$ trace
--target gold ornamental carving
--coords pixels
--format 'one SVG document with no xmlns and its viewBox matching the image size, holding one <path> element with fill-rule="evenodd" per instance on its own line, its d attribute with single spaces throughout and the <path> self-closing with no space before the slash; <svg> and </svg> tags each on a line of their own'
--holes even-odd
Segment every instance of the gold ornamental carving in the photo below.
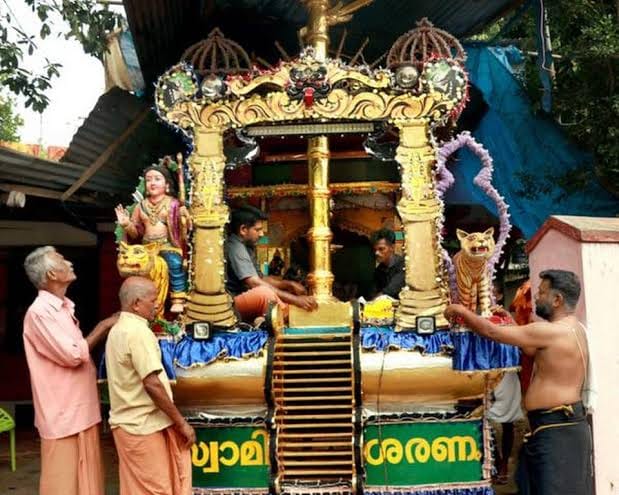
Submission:
<svg viewBox="0 0 619 495">
<path fill-rule="evenodd" d="M 402 196 L 397 206 L 403 224 L 405 235 L 405 278 L 406 286 L 400 293 L 400 302 L 396 315 L 397 328 L 409 328 L 416 327 L 416 316 L 434 316 L 438 326 L 446 326 L 447 322 L 442 313 L 449 302 L 448 289 L 443 272 L 442 259 L 440 255 L 439 234 L 437 230 L 437 220 L 442 216 L 442 205 L 436 195 L 433 179 L 433 169 L 435 162 L 435 154 L 429 139 L 430 131 L 427 122 L 414 122 L 399 123 L 400 144 L 396 152 L 396 160 L 400 164 L 402 180 Z"/>
<path fill-rule="evenodd" d="M 190 270 L 192 281 L 185 317 L 189 321 L 207 321 L 218 326 L 227 327 L 235 325 L 237 320 L 232 307 L 232 299 L 225 290 L 224 227 L 228 220 L 229 210 L 223 198 L 223 188 L 225 161 L 223 151 L 223 133 L 210 129 L 198 128 L 194 136 L 195 150 L 188 161 L 192 178 L 191 203 L 191 212 L 194 224 L 192 265 Z"/>
<path fill-rule="evenodd" d="M 288 94 L 282 91 L 270 93 L 266 96 L 255 94 L 243 99 L 218 102 L 201 108 L 195 103 L 185 101 L 166 113 L 167 120 L 189 130 L 197 126 L 224 130 L 230 128 L 243 127 L 266 122 L 299 121 L 316 119 L 335 120 L 344 119 L 370 121 L 388 120 L 395 123 L 426 118 L 436 121 L 453 108 L 453 102 L 438 92 L 415 96 L 407 94 L 393 94 L 365 91 L 352 95 L 341 89 L 334 89 L 323 99 L 319 99 L 310 107 L 306 107 L 300 100 L 291 100 Z"/>
</svg>

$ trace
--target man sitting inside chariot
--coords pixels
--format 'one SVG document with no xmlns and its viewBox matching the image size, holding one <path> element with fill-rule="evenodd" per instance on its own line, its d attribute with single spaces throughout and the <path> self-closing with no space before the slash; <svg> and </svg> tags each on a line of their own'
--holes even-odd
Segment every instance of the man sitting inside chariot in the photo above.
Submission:
<svg viewBox="0 0 619 495">
<path fill-rule="evenodd" d="M 259 209 L 246 205 L 232 211 L 229 227 L 229 235 L 225 247 L 227 275 L 226 289 L 234 298 L 234 304 L 242 319 L 247 322 L 253 322 L 256 318 L 264 316 L 270 303 L 277 303 L 283 310 L 290 304 L 297 306 L 308 311 L 315 309 L 317 304 L 313 296 L 309 296 L 304 286 L 298 282 L 263 276 L 256 261 L 255 247 L 263 232 L 263 221 L 267 219 L 266 215 Z"/>
<path fill-rule="evenodd" d="M 374 233 L 371 238 L 373 248 L 377 263 L 374 273 L 374 280 L 375 286 L 374 297 L 385 295 L 389 296 L 395 299 L 399 299 L 399 294 L 405 284 L 405 271 L 404 258 L 395 253 L 395 236 L 394 231 L 384 228 Z"/>
</svg>

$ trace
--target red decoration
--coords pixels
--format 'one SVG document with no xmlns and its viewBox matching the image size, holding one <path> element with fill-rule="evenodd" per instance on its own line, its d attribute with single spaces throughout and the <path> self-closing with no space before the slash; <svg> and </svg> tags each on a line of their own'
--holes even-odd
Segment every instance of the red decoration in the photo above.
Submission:
<svg viewBox="0 0 619 495">
<path fill-rule="evenodd" d="M 308 87 L 304 89 L 304 94 L 303 98 L 306 108 L 309 108 L 313 106 L 315 89 L 311 87 Z"/>
<path fill-rule="evenodd" d="M 512 317 L 509 313 L 504 310 L 501 310 L 496 312 L 488 318 L 490 322 L 499 325 L 514 325 L 515 323 Z"/>
</svg>

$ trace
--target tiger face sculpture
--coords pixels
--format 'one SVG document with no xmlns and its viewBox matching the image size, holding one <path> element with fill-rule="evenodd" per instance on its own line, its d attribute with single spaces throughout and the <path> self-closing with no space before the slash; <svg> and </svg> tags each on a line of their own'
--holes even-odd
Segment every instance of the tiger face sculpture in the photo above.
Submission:
<svg viewBox="0 0 619 495">
<path fill-rule="evenodd" d="M 165 302 L 167 296 L 169 283 L 167 264 L 163 258 L 158 255 L 158 247 L 154 245 L 131 244 L 121 241 L 119 244 L 119 251 L 117 259 L 117 267 L 120 274 L 123 278 L 131 276 L 140 276 L 148 278 L 154 282 L 157 289 L 157 304 L 159 309 L 157 315 L 158 319 L 162 317 L 164 312 Z"/>
<path fill-rule="evenodd" d="M 145 245 L 137 244 L 132 245 L 125 242 L 120 242 L 119 247 L 119 253 L 117 259 L 117 267 L 119 272 L 122 277 L 139 276 L 150 278 L 151 272 L 154 266 L 154 257 Z"/>
<path fill-rule="evenodd" d="M 482 316 L 491 316 L 490 283 L 488 269 L 488 262 L 495 250 L 494 228 L 490 228 L 483 232 L 468 233 L 457 228 L 457 236 L 460 243 L 461 249 L 454 257 L 454 265 L 456 272 L 457 287 L 460 303 L 473 311 L 479 309 Z"/>
</svg>

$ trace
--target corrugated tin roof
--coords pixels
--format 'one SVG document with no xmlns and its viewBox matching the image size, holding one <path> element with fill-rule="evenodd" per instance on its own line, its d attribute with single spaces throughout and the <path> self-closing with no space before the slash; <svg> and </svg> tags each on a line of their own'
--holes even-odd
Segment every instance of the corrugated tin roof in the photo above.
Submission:
<svg viewBox="0 0 619 495">
<path fill-rule="evenodd" d="M 12 185 L 21 185 L 46 189 L 51 191 L 62 192 L 70 187 L 81 175 L 88 168 L 83 165 L 65 162 L 56 162 L 21 153 L 5 147 L 0 147 L 0 181 L 4 183 L 3 190 Z M 103 176 L 94 176 L 83 192 L 106 194 L 110 196 L 114 194 L 116 185 L 110 178 Z"/>
<path fill-rule="evenodd" d="M 95 106 L 72 139 L 68 149 L 61 161 L 78 164 L 87 167 L 100 157 L 144 111 L 148 111 L 150 105 L 145 101 L 128 92 L 118 88 L 113 88 L 99 98 Z M 104 175 L 109 178 L 125 178 L 127 173 L 117 161 L 111 160 L 98 175 Z"/>
<path fill-rule="evenodd" d="M 94 108 L 74 136 L 61 162 L 65 164 L 69 163 L 80 166 L 83 173 L 107 151 L 112 149 L 110 156 L 104 160 L 96 173 L 83 184 L 77 192 L 83 190 L 92 190 L 103 185 L 117 198 L 127 200 L 134 189 L 141 170 L 166 154 L 173 154 L 184 149 L 181 139 L 160 123 L 148 100 L 140 98 L 119 88 L 113 88 L 99 98 Z M 118 139 L 125 133 L 126 137 L 121 143 Z M 135 129 L 129 130 L 135 124 Z"/>
<path fill-rule="evenodd" d="M 109 205 L 128 200 L 135 187 L 141 170 L 162 156 L 183 150 L 182 141 L 160 123 L 147 102 L 123 90 L 115 88 L 100 97 L 95 107 L 74 136 L 66 153 L 60 162 L 50 161 L 0 146 L 0 173 L 1 189 L 6 190 L 11 185 L 18 185 L 41 196 L 53 198 L 66 191 L 80 179 L 106 150 L 113 146 L 113 152 L 101 163 L 101 167 L 79 187 L 71 201 Z M 120 145 L 118 139 L 141 117 L 145 117 L 132 131 L 126 133 L 127 137 Z"/>
<path fill-rule="evenodd" d="M 281 57 L 274 44 L 278 40 L 292 56 L 299 51 L 297 32 L 307 22 L 307 11 L 300 0 L 123 0 L 147 87 L 166 69 L 177 62 L 185 49 L 192 44 L 206 37 L 213 27 L 221 28 L 225 36 L 240 43 L 250 55 L 257 55 L 273 63 Z M 491 1 L 471 0 L 374 0 L 374 2 L 356 12 L 351 21 L 331 29 L 332 47 L 336 46 L 344 27 L 348 32 L 344 50 L 350 54 L 355 53 L 367 36 L 371 39 L 364 52 L 367 61 L 371 62 L 387 51 L 399 35 L 415 27 L 415 22 L 426 16 L 437 26 L 460 38 L 473 34 L 498 17 L 521 4 L 524 0 L 495 0 Z"/>
</svg>

